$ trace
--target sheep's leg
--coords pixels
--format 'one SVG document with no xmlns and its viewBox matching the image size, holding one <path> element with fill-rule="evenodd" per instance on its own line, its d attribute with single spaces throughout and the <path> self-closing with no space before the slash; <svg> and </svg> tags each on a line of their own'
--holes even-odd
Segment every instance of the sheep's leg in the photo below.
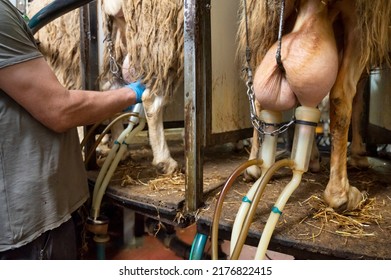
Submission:
<svg viewBox="0 0 391 280">
<path fill-rule="evenodd" d="M 348 132 L 351 120 L 353 99 L 356 93 L 356 88 L 363 69 L 356 58 L 360 56 L 360 50 L 359 45 L 355 43 L 359 41 L 356 34 L 354 33 L 355 27 L 355 20 L 347 21 L 345 38 L 346 46 L 344 50 L 344 55 L 336 82 L 330 94 L 330 126 L 332 143 L 330 161 L 330 178 L 324 193 L 324 197 L 329 206 L 335 208 L 340 208 L 355 209 L 363 197 L 359 190 L 349 184 L 347 173 L 347 152 Z"/>
<path fill-rule="evenodd" d="M 350 152 L 351 152 L 348 164 L 356 168 L 365 169 L 369 168 L 369 164 L 368 159 L 366 156 L 366 147 L 363 140 L 361 130 L 361 121 L 364 107 L 363 106 L 364 102 L 363 97 L 366 84 L 368 80 L 368 76 L 366 74 L 359 82 L 357 86 L 357 92 L 355 96 L 353 101 L 352 120 L 352 139 Z"/>
<path fill-rule="evenodd" d="M 164 174 L 171 174 L 178 170 L 178 163 L 171 157 L 164 133 L 163 120 L 163 112 L 164 102 L 163 97 L 158 96 L 154 96 L 148 92 L 148 96 L 143 96 L 144 102 L 143 101 L 144 107 L 148 124 L 148 128 L 149 138 L 150 143 L 153 154 L 153 160 L 152 164 L 156 167 L 158 172 Z"/>
</svg>

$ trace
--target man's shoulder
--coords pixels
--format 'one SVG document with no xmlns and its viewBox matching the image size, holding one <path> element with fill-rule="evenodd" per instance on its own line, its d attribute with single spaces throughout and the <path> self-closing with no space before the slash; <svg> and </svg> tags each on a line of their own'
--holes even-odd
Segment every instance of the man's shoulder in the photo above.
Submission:
<svg viewBox="0 0 391 280">
<path fill-rule="evenodd" d="M 3 14 L 7 14 L 11 11 L 15 11 L 13 10 L 16 9 L 11 3 L 10 1 L 4 0 L 0 0 L 0 15 Z"/>
<path fill-rule="evenodd" d="M 19 15 L 19 11 L 8 1 L 2 0 L 0 0 L 0 20 L 1 24 L 0 28 L 6 28 L 16 23 L 20 23 Z"/>
</svg>

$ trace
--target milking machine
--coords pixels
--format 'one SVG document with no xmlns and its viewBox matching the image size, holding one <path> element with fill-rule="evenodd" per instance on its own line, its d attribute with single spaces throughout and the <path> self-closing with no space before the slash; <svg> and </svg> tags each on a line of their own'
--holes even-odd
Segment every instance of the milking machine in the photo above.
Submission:
<svg viewBox="0 0 391 280">
<path fill-rule="evenodd" d="M 134 105 L 131 117 L 129 118 L 129 122 L 127 127 L 123 131 L 120 135 L 115 141 L 113 146 L 110 151 L 101 168 L 95 183 L 93 194 L 92 204 L 90 216 L 94 220 L 98 219 L 99 215 L 101 201 L 107 187 L 117 167 L 119 162 L 126 151 L 132 140 L 135 135 L 139 132 L 144 129 L 146 123 L 146 119 L 144 113 L 143 105 L 140 103 Z"/>
<path fill-rule="evenodd" d="M 121 113 L 116 116 L 115 117 L 109 124 L 105 125 L 104 129 L 102 131 L 91 146 L 89 150 L 90 151 L 85 151 L 85 157 L 84 161 L 86 166 L 87 167 L 92 157 L 95 156 L 96 149 L 97 149 L 99 145 L 103 140 L 103 139 L 118 122 L 122 121 L 131 117 L 133 113 L 129 112 L 125 112 L 127 113 Z M 100 126 L 101 126 L 103 122 L 98 122 L 91 126 L 84 137 L 80 144 L 81 149 L 82 149 L 86 146 L 87 142 L 91 140 L 92 137 L 95 137 L 96 129 Z"/>
<path fill-rule="evenodd" d="M 140 102 L 132 107 L 132 115 L 130 116 L 128 125 L 122 132 L 115 142 L 103 164 L 94 185 L 91 209 L 89 218 L 87 220 L 87 229 L 94 234 L 94 240 L 97 244 L 98 257 L 104 256 L 104 244 L 109 241 L 108 230 L 108 219 L 104 216 L 100 215 L 100 211 L 101 203 L 107 187 L 119 163 L 135 135 L 144 129 L 146 122 L 143 105 Z"/>
<path fill-rule="evenodd" d="M 302 176 L 308 169 L 314 137 L 316 127 L 320 118 L 320 111 L 316 108 L 301 106 L 296 109 L 295 114 L 295 131 L 291 155 L 291 159 L 282 159 L 274 163 L 276 147 L 276 135 L 271 135 L 265 136 L 265 142 L 259 160 L 251 160 L 246 162 L 236 169 L 228 179 L 225 184 L 221 192 L 217 202 L 213 218 L 211 238 L 212 248 L 212 258 L 217 260 L 218 254 L 218 234 L 219 220 L 222 209 L 224 198 L 235 180 L 245 169 L 253 165 L 260 165 L 262 170 L 262 175 L 253 185 L 247 194 L 243 197 L 241 205 L 237 213 L 234 223 L 231 238 L 230 259 L 238 259 L 252 221 L 259 203 L 260 199 L 273 175 L 280 169 L 284 167 L 290 168 L 293 174 L 292 178 L 283 190 L 271 210 L 269 218 L 262 233 L 256 253 L 255 259 L 263 259 L 275 227 L 288 199 L 300 184 Z"/>
<path fill-rule="evenodd" d="M 263 176 L 270 167 L 275 161 L 275 157 L 277 146 L 277 141 L 278 135 L 272 133 L 279 127 L 277 127 L 282 121 L 282 115 L 280 112 L 276 112 L 267 110 L 263 110 L 260 114 L 260 119 L 264 121 L 268 126 L 264 129 L 271 134 L 265 134 L 263 141 L 260 152 L 259 157 L 262 161 L 261 168 L 261 175 L 260 177 L 242 200 L 242 203 L 239 209 L 233 226 L 231 238 L 231 247 L 230 251 L 232 252 L 235 245 L 241 228 L 242 228 L 244 220 L 247 214 L 257 188 L 262 180 Z"/>
</svg>

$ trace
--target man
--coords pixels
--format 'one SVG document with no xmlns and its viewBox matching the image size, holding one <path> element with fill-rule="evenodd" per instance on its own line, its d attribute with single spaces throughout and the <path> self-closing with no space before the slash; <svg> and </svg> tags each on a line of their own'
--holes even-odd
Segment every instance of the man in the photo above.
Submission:
<svg viewBox="0 0 391 280">
<path fill-rule="evenodd" d="M 108 118 L 127 107 L 141 101 L 145 87 L 138 82 L 119 89 L 101 92 L 78 90 L 68 90 L 61 85 L 39 51 L 29 29 L 17 9 L 7 0 L 0 0 L 0 181 L 0 259 L 73 259 L 77 257 L 74 225 L 70 216 L 85 203 L 89 195 L 87 184 L 87 178 L 80 149 L 76 127 L 91 124 Z"/>
</svg>

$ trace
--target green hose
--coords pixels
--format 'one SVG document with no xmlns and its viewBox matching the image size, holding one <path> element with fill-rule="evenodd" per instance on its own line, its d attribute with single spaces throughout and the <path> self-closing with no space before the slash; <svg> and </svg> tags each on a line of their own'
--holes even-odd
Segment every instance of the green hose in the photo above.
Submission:
<svg viewBox="0 0 391 280">
<path fill-rule="evenodd" d="M 201 260 L 203 255 L 204 250 L 207 240 L 208 236 L 204 234 L 198 233 L 197 233 L 192 244 L 189 260 Z"/>
</svg>

